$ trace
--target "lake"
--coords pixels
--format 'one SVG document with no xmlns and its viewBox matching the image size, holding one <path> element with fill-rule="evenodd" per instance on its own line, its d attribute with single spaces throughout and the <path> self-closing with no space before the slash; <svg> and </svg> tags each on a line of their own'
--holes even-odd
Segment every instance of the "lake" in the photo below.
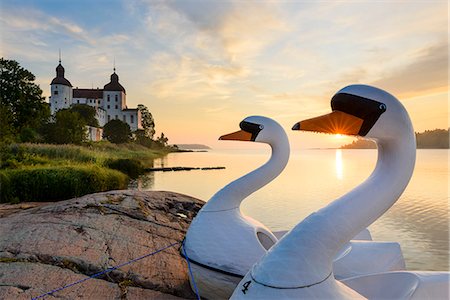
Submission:
<svg viewBox="0 0 450 300">
<path fill-rule="evenodd" d="M 304 218 L 350 190 L 367 178 L 373 170 L 377 159 L 377 151 L 373 149 L 355 150 L 326 149 L 320 150 L 292 150 L 290 160 L 284 172 L 272 182 L 246 199 L 242 205 L 243 212 L 260 221 L 274 231 L 290 229 Z M 448 150 L 424 150 L 417 150 L 416 167 L 412 178 L 404 193 L 393 207 L 379 219 L 369 227 L 374 240 L 383 241 L 395 241 L 400 242 L 408 270 L 449 270 L 449 202 L 448 189 L 449 179 Z M 155 172 L 149 173 L 130 183 L 130 188 L 145 190 L 167 190 L 186 194 L 206 201 L 218 190 L 231 181 L 251 171 L 266 162 L 270 155 L 270 149 L 257 150 L 211 150 L 207 152 L 173 153 L 154 161 L 154 167 L 172 167 L 176 166 L 201 167 L 224 166 L 226 170 L 200 170 L 173 172 Z"/>
</svg>

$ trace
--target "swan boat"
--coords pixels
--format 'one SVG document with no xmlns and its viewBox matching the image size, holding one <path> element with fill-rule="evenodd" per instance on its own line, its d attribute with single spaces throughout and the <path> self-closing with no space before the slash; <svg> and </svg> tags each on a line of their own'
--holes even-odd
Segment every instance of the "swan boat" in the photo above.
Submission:
<svg viewBox="0 0 450 300">
<path fill-rule="evenodd" d="M 375 221 L 396 202 L 408 184 L 414 169 L 416 153 L 415 135 L 409 116 L 402 104 L 393 95 L 374 87 L 363 85 L 352 85 L 344 88 L 335 94 L 331 101 L 332 113 L 295 124 L 292 130 L 298 130 L 355 135 L 372 139 L 377 143 L 378 157 L 375 169 L 368 179 L 350 192 L 309 216 L 297 225 L 264 255 L 249 271 L 236 288 L 231 299 L 348 299 L 360 298 L 381 299 L 448 299 L 449 283 L 449 272 L 411 272 L 405 271 L 387 272 L 358 276 L 338 281 L 333 274 L 333 260 L 336 254 L 355 234 Z"/>
<path fill-rule="evenodd" d="M 288 162 L 290 149 L 286 133 L 278 123 L 269 118 L 258 116 L 252 116 L 243 120 L 240 124 L 241 130 L 221 137 L 220 140 L 230 140 L 251 141 L 269 144 L 272 150 L 272 154 L 269 160 L 261 167 L 232 182 L 217 192 L 202 208 L 191 224 L 186 235 L 182 256 L 185 250 L 191 262 L 194 280 L 202 297 L 213 299 L 230 297 L 239 282 L 255 262 L 259 260 L 286 232 L 271 232 L 266 226 L 244 214 L 240 211 L 240 203 L 248 196 L 270 182 L 282 172 Z M 353 240 L 343 246 L 335 258 L 333 267 L 337 279 L 342 279 L 378 271 L 399 270 L 404 270 L 404 260 L 398 243 L 372 242 L 368 229 L 363 229 Z M 372 264 L 370 261 L 384 259 L 390 263 L 378 264 Z"/>
</svg>

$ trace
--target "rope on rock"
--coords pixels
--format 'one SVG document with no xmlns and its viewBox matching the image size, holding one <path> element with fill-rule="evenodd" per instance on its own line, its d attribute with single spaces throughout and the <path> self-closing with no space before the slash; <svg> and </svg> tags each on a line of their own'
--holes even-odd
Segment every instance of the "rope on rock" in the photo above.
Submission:
<svg viewBox="0 0 450 300">
<path fill-rule="evenodd" d="M 195 280 L 195 278 L 194 278 L 190 263 L 185 247 L 185 239 L 183 239 L 182 244 L 182 248 L 184 256 L 187 262 L 189 273 L 189 275 L 193 284 L 195 293 L 197 297 L 197 300 L 201 300 Z"/>
<path fill-rule="evenodd" d="M 90 276 L 64 286 L 53 290 L 33 298 L 32 299 L 32 300 L 36 300 L 52 294 L 57 292 L 82 283 L 88 280 L 95 278 L 125 266 L 143 259 L 154 255 L 179 244 L 183 242 L 176 242 L 171 244 L 153 252 L 142 256 L 131 260 L 121 264 L 114 267 L 111 267 L 103 271 L 97 273 Z M 189 265 L 189 260 L 188 262 L 188 267 Z M 198 293 L 197 296 L 198 298 Z"/>
</svg>

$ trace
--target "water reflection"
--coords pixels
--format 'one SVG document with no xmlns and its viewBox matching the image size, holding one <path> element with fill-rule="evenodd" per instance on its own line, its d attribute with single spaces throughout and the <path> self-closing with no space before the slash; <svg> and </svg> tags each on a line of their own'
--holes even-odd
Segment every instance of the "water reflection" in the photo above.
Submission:
<svg viewBox="0 0 450 300">
<path fill-rule="evenodd" d="M 157 168 L 163 168 L 167 166 L 168 166 L 168 157 L 166 154 L 165 156 L 158 158 L 154 159 L 153 164 L 154 167 Z"/>
<path fill-rule="evenodd" d="M 153 190 L 154 185 L 155 181 L 155 173 L 153 172 L 149 172 L 149 173 L 139 176 L 139 178 L 135 179 L 131 179 L 128 186 L 129 189 L 140 190 Z"/>
<path fill-rule="evenodd" d="M 336 175 L 338 179 L 342 180 L 343 178 L 343 167 L 342 154 L 342 150 L 340 149 L 336 149 L 335 159 Z"/>
<path fill-rule="evenodd" d="M 307 216 L 351 190 L 368 178 L 375 166 L 378 152 L 374 149 L 362 150 L 333 150 L 307 150 L 293 151 L 286 169 L 274 181 L 248 197 L 242 204 L 242 211 L 260 221 L 273 230 L 281 230 L 290 229 Z M 396 204 L 370 227 L 374 240 L 397 241 L 401 245 L 408 269 L 427 270 L 449 270 L 449 224 L 448 185 L 449 173 L 447 161 L 448 150 L 418 150 L 416 167 L 410 183 Z M 270 149 L 257 151 L 235 150 L 214 151 L 203 153 L 174 153 L 154 161 L 155 167 L 163 166 L 167 167 L 182 166 L 198 167 L 225 166 L 225 170 L 177 172 L 156 172 L 142 176 L 129 187 L 145 190 L 165 190 L 183 193 L 206 201 L 221 188 L 233 180 L 253 170 L 264 163 L 270 155 Z"/>
<path fill-rule="evenodd" d="M 150 172 L 130 180 L 128 187 L 129 189 L 140 190 L 152 190 L 154 186 L 155 178 L 155 174 L 154 172 Z M 157 162 L 157 158 L 151 162 L 151 163 L 146 166 L 150 168 L 155 167 L 155 162 Z"/>
</svg>

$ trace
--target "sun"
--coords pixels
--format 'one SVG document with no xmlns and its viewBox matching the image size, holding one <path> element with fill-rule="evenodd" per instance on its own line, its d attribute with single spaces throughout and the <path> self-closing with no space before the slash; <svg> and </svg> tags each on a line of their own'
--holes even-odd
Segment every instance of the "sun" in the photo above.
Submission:
<svg viewBox="0 0 450 300">
<path fill-rule="evenodd" d="M 344 135 L 340 134 L 335 134 L 335 136 L 334 134 L 335 138 L 340 139 L 344 138 Z"/>
</svg>

